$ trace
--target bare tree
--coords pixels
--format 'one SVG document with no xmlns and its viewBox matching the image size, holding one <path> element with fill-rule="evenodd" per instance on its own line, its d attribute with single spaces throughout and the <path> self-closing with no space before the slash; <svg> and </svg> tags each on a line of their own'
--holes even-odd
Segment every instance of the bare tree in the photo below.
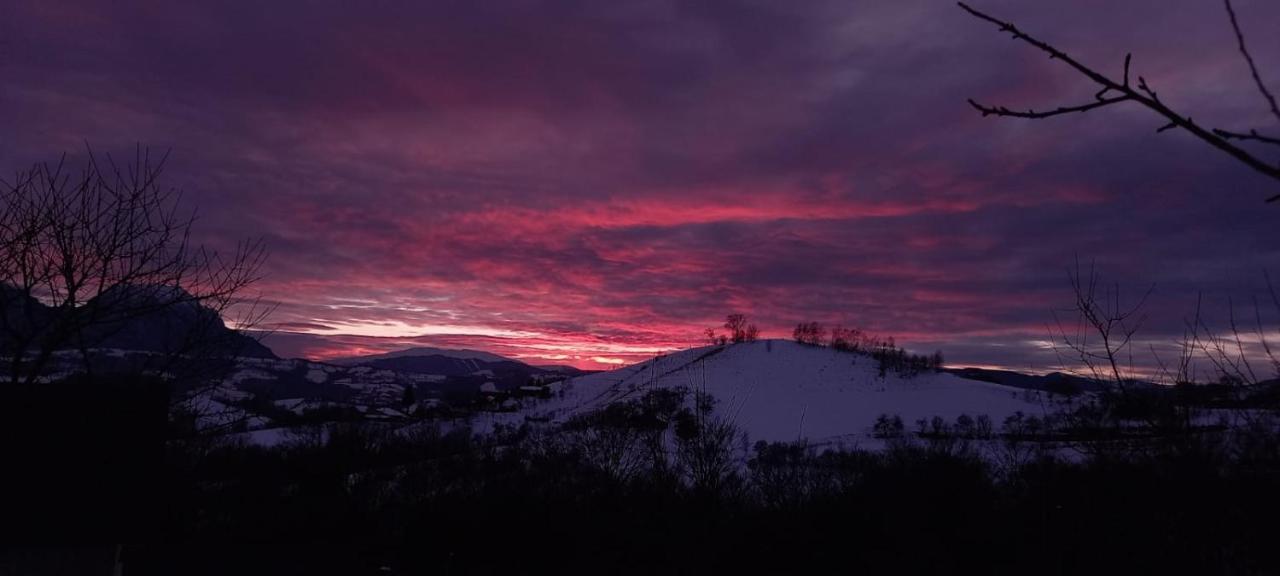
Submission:
<svg viewBox="0 0 1280 576">
<path fill-rule="evenodd" d="M 827 332 L 825 328 L 821 323 L 815 322 L 799 323 L 793 331 L 793 338 L 800 343 L 820 346 L 825 345 Z"/>
<path fill-rule="evenodd" d="M 745 438 L 737 426 L 734 417 L 716 414 L 714 407 L 716 400 L 712 395 L 702 390 L 694 389 L 694 405 L 692 410 L 682 412 L 677 420 L 675 430 L 675 452 L 682 471 L 696 491 L 711 494 L 722 494 L 728 483 L 735 475 L 736 461 L 733 446 Z"/>
<path fill-rule="evenodd" d="M 848 351 L 857 351 L 861 350 L 863 341 L 865 337 L 864 333 L 858 328 L 846 327 L 838 325 L 831 328 L 830 335 L 830 347 L 837 350 Z"/>
<path fill-rule="evenodd" d="M 1242 319 L 1237 316 L 1235 303 L 1228 299 L 1228 328 L 1221 330 L 1213 329 L 1200 313 L 1198 305 L 1196 316 L 1189 322 L 1188 330 L 1191 334 L 1187 347 L 1207 358 L 1217 374 L 1220 382 L 1248 387 L 1255 386 L 1280 377 L 1280 346 L 1271 341 L 1272 335 L 1267 332 L 1263 311 L 1269 305 L 1273 306 L 1276 313 L 1280 314 L 1280 296 L 1268 274 L 1266 278 L 1269 302 L 1265 303 L 1255 298 L 1252 303 L 1252 318 Z"/>
<path fill-rule="evenodd" d="M 1191 117 L 1175 110 L 1165 103 L 1142 76 L 1138 76 L 1136 86 L 1131 83 L 1131 54 L 1125 55 L 1122 78 L 1116 79 L 1087 66 L 1055 47 L 1026 33 L 1010 22 L 998 19 L 961 2 L 959 6 L 973 16 L 996 25 L 1000 30 L 1064 63 L 1093 82 L 1100 88 L 1092 101 L 1079 104 L 1061 106 L 1048 110 L 1015 110 L 1002 106 L 989 106 L 970 99 L 969 104 L 985 116 L 991 115 L 1027 119 L 1042 119 L 1074 113 L 1083 113 L 1118 104 L 1131 102 L 1147 108 L 1163 118 L 1167 123 L 1158 129 L 1158 133 L 1177 128 L 1181 128 L 1209 145 L 1225 153 L 1265 176 L 1280 181 L 1280 165 L 1263 160 L 1255 153 L 1236 144 L 1236 142 L 1276 146 L 1280 146 L 1280 136 L 1263 134 L 1254 127 L 1244 132 L 1203 126 L 1193 121 Z M 1266 102 L 1272 115 L 1280 122 L 1280 110 L 1275 97 L 1265 84 L 1248 49 L 1230 0 L 1223 0 L 1238 43 L 1238 48 L 1248 66 L 1254 83 Z M 1280 193 L 1265 199 L 1270 202 L 1280 201 Z"/>
<path fill-rule="evenodd" d="M 746 328 L 748 323 L 745 315 L 738 313 L 728 314 L 723 326 L 729 333 L 730 340 L 735 343 L 740 343 L 745 341 Z"/>
<path fill-rule="evenodd" d="M 168 153 L 153 159 L 149 150 L 138 149 L 132 162 L 121 166 L 108 156 L 102 162 L 89 150 L 81 167 L 71 169 L 65 156 L 55 164 L 39 164 L 17 173 L 12 182 L 0 180 L 0 356 L 7 362 L 8 382 L 31 384 L 46 376 L 57 352 L 78 352 L 85 371 L 91 372 L 90 351 L 113 331 L 136 319 L 182 307 L 198 310 L 187 330 L 170 348 L 174 359 L 198 350 L 215 327 L 222 329 L 223 316 L 238 306 L 243 316 L 234 323 L 238 328 L 255 324 L 267 311 L 243 298 L 245 290 L 258 279 L 266 253 L 262 241 L 243 241 L 229 254 L 207 249 L 192 242 L 195 213 L 181 211 L 179 192 L 159 185 Z"/>
<path fill-rule="evenodd" d="M 1087 278 L 1083 276 L 1078 262 L 1075 269 L 1068 274 L 1075 300 L 1073 308 L 1074 320 L 1066 323 L 1055 313 L 1054 318 L 1056 326 L 1055 342 L 1064 346 L 1095 382 L 1112 386 L 1122 394 L 1126 394 L 1134 380 L 1132 340 L 1145 320 L 1142 309 L 1153 289 L 1148 289 L 1133 305 L 1122 303 L 1121 291 L 1118 285 L 1100 288 L 1098 276 L 1091 265 Z"/>
<path fill-rule="evenodd" d="M 621 482 L 629 481 L 642 472 L 650 462 L 650 458 L 653 453 L 645 443 L 651 435 L 649 430 L 644 429 L 629 420 L 613 421 L 609 420 L 610 414 L 604 413 L 585 418 L 571 426 L 569 432 L 572 445 L 581 451 L 583 457 L 610 477 Z"/>
</svg>

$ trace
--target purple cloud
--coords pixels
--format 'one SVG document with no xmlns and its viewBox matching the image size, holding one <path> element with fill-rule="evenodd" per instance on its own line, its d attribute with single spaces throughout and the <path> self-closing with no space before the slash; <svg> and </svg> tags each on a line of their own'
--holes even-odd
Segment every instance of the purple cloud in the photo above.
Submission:
<svg viewBox="0 0 1280 576">
<path fill-rule="evenodd" d="M 1173 337 L 1201 291 L 1215 302 L 1248 302 L 1280 259 L 1272 239 L 1277 214 L 1260 203 L 1275 187 L 1181 133 L 1154 134 L 1160 122 L 1141 110 L 1119 107 L 1071 119 L 1030 123 L 979 118 L 964 100 L 1040 107 L 1092 97 L 1091 85 L 944 2 L 541 2 L 376 4 L 320 3 L 18 3 L 4 8 L 0 156 L 10 171 L 84 146 L 126 155 L 136 142 L 174 149 L 168 179 L 200 207 L 203 240 L 218 246 L 244 236 L 264 236 L 273 252 L 262 296 L 278 303 L 276 346 L 287 353 L 323 357 L 423 343 L 483 347 L 523 357 L 592 366 L 594 357 L 633 360 L 693 342 L 728 311 L 748 312 L 773 337 L 808 319 L 858 324 L 922 349 L 943 348 L 953 362 L 1053 367 L 1040 345 L 1052 310 L 1070 302 L 1065 271 L 1078 258 L 1095 261 L 1108 277 L 1137 292 L 1155 283 L 1150 336 Z M 1267 120 L 1219 6 L 1213 3 L 1097 0 L 1045 7 L 1006 0 L 980 3 L 1103 69 L 1118 69 L 1124 55 L 1171 101 L 1215 125 L 1249 127 Z M 1237 2 L 1264 73 L 1280 69 L 1280 40 L 1252 23 L 1276 21 L 1280 7 L 1258 0 Z"/>
</svg>

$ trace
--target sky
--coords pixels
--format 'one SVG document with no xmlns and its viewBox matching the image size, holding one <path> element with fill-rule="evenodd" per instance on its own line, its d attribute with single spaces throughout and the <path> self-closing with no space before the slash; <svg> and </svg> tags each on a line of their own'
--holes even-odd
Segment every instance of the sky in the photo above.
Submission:
<svg viewBox="0 0 1280 576">
<path fill-rule="evenodd" d="M 1199 300 L 1208 319 L 1220 323 L 1264 294 L 1267 273 L 1280 282 L 1279 205 L 1262 203 L 1278 186 L 1181 132 L 1155 133 L 1164 122 L 1131 105 L 1042 122 L 980 117 L 965 99 L 1026 109 L 1087 102 L 1096 90 L 1088 81 L 941 0 L 676 2 L 664 1 L 209 2 L 81 2 L 1 0 L 0 22 L 0 175 L 86 150 L 128 157 L 138 145 L 171 152 L 164 179 L 198 209 L 197 240 L 224 249 L 242 238 L 262 238 L 272 253 L 254 293 L 275 306 L 266 343 L 283 356 L 322 359 L 425 345 L 484 349 L 530 362 L 602 369 L 695 345 L 730 312 L 745 313 L 770 337 L 786 337 L 801 320 L 857 326 L 926 353 L 940 348 L 951 364 L 1047 370 L 1062 362 L 1047 342 L 1072 299 L 1067 270 L 1090 265 L 1127 300 L 1151 290 L 1140 345 L 1163 345 L 1177 337 Z M 1222 3 L 1209 0 L 972 0 L 975 7 L 1016 23 L 1100 70 L 1119 75 L 1125 53 L 1162 99 L 1211 127 L 1277 129 L 1239 56 Z M 1280 90 L 1280 4 L 1267 0 L 1235 0 L 1261 73 Z"/>
</svg>

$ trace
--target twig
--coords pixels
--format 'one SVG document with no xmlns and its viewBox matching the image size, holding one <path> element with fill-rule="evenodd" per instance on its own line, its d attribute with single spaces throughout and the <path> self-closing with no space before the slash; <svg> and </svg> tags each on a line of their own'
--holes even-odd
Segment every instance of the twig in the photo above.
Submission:
<svg viewBox="0 0 1280 576">
<path fill-rule="evenodd" d="M 1239 139 L 1236 133 L 1226 136 L 1213 129 L 1202 127 L 1190 118 L 1175 111 L 1161 101 L 1156 91 L 1139 75 L 1137 88 L 1130 85 L 1131 54 L 1125 56 L 1123 80 L 1117 81 L 1084 65 L 1059 49 L 1026 33 L 1010 22 L 1000 20 L 973 8 L 963 2 L 958 2 L 961 8 L 978 19 L 995 24 L 1001 32 L 1010 33 L 1012 37 L 1048 54 L 1051 59 L 1061 61 L 1100 86 L 1101 90 L 1095 96 L 1096 102 L 1071 106 L 1063 106 L 1048 112 L 1017 112 L 1002 106 L 986 106 L 970 100 L 970 104 L 985 115 L 1032 119 L 1041 119 L 1074 112 L 1085 112 L 1123 102 L 1132 101 L 1152 110 L 1169 122 L 1158 131 L 1181 128 L 1210 145 L 1224 152 L 1258 172 L 1280 182 L 1280 165 L 1270 164 L 1228 140 Z M 1266 199 L 1266 203 L 1280 201 L 1280 193 Z M 1117 92 L 1119 96 L 1105 97 L 1109 92 Z M 1251 136 L 1249 139 L 1265 141 Z"/>
<path fill-rule="evenodd" d="M 1261 78 L 1256 65 L 1246 45 L 1244 36 L 1239 25 L 1231 0 L 1223 0 L 1232 27 L 1238 43 L 1238 49 L 1248 65 L 1253 79 L 1259 91 L 1268 103 L 1273 116 L 1280 121 L 1280 107 L 1277 103 L 1276 97 L 1270 92 Z"/>
<path fill-rule="evenodd" d="M 983 114 L 983 116 L 992 115 L 1032 119 L 1041 119 L 1069 113 L 1083 112 L 1130 100 L 1126 97 L 1115 97 L 1117 98 L 1102 99 L 1085 105 L 1059 107 L 1053 110 L 1041 112 L 1030 109 L 1024 112 L 1014 111 L 1004 107 L 991 107 L 985 106 L 971 99 L 968 100 L 969 104 Z"/>
<path fill-rule="evenodd" d="M 1248 141 L 1254 141 L 1276 145 L 1280 145 L 1280 138 L 1260 134 L 1256 129 L 1252 129 L 1247 133 L 1235 132 L 1216 128 L 1212 131 L 1217 135 L 1228 140 L 1232 139 Z"/>
</svg>

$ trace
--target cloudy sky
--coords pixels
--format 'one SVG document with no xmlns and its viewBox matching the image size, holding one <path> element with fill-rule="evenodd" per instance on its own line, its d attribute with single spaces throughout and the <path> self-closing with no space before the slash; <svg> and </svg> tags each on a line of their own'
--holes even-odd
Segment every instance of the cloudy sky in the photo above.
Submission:
<svg viewBox="0 0 1280 576">
<path fill-rule="evenodd" d="M 926 352 L 940 347 L 952 363 L 1049 369 L 1056 359 L 1044 346 L 1054 311 L 1071 303 L 1066 271 L 1080 258 L 1134 297 L 1154 285 L 1145 337 L 1162 342 L 1178 332 L 1200 295 L 1219 318 L 1265 289 L 1264 270 L 1280 277 L 1280 206 L 1261 203 L 1277 186 L 1179 132 L 1154 134 L 1162 122 L 1136 107 L 1116 107 L 1083 116 L 1031 123 L 978 116 L 965 99 L 1035 108 L 1089 100 L 1096 89 L 1067 70 L 942 0 L 686 2 L 656 1 L 213 2 L 209 3 L 9 1 L 0 2 L 0 164 L 4 174 L 86 148 L 127 156 L 137 144 L 173 151 L 165 180 L 200 210 L 200 239 L 215 246 L 262 236 L 272 252 L 261 296 L 278 304 L 270 345 L 283 355 L 321 358 L 424 344 L 481 348 L 538 362 L 598 368 L 693 344 L 728 312 L 746 312 L 770 336 L 784 337 L 802 319 L 857 325 Z M 1213 0 L 973 0 L 974 6 L 1015 22 L 1096 67 L 1118 75 L 1125 53 L 1163 99 L 1210 126 L 1276 128 L 1240 59 L 1221 3 Z M 1235 1 L 1262 72 L 1280 88 L 1280 4 L 1268 0 Z"/>
</svg>

